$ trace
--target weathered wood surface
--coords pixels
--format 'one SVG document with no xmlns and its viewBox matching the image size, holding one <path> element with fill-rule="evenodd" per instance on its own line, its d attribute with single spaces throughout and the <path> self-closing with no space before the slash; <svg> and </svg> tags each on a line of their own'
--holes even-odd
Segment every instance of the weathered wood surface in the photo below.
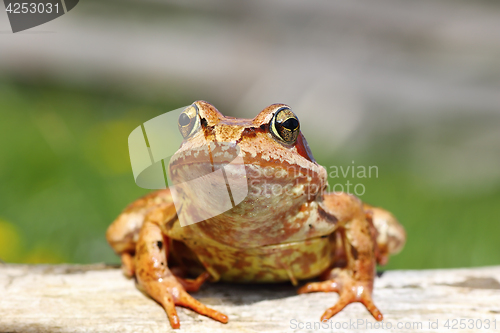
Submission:
<svg viewBox="0 0 500 333">
<path fill-rule="evenodd" d="M 93 265 L 24 265 L 0 264 L 0 332 L 167 332 L 172 331 L 162 308 L 135 288 L 133 281 L 125 278 L 119 269 L 101 264 Z M 388 271 L 377 278 L 374 298 L 376 303 L 385 315 L 384 326 L 392 325 L 392 330 L 374 328 L 370 331 L 445 332 L 475 332 L 479 330 L 468 327 L 473 319 L 475 325 L 482 324 L 485 332 L 500 332 L 500 266 L 465 269 Z M 359 332 L 375 322 L 360 304 L 350 305 L 329 323 L 333 329 L 306 329 L 308 322 L 318 328 L 318 321 L 324 310 L 335 303 L 338 296 L 333 293 L 322 293 L 297 295 L 294 287 L 288 284 L 266 285 L 207 284 L 194 296 L 206 304 L 227 314 L 231 320 L 225 325 L 199 315 L 187 309 L 177 307 L 181 321 L 181 332 L 266 332 L 311 331 Z M 466 319 L 467 329 L 446 329 L 445 325 L 447 319 L 452 326 L 454 318 L 458 320 L 457 328 L 461 319 Z M 423 325 L 407 329 L 397 329 L 398 322 L 404 325 Z M 434 322 L 438 321 L 438 329 L 429 329 L 429 321 Z M 490 329 L 484 329 L 488 319 L 490 323 Z M 360 319 L 363 325 L 354 326 Z M 299 330 L 299 322 L 305 327 Z M 345 329 L 334 329 L 343 325 Z M 492 325 L 496 319 L 496 328 Z"/>
</svg>

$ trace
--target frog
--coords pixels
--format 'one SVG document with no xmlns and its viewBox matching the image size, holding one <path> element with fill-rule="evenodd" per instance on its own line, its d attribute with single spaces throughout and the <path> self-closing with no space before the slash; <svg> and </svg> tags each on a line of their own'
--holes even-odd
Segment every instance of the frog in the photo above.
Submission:
<svg viewBox="0 0 500 333">
<path fill-rule="evenodd" d="M 353 194 L 342 192 L 328 192 L 327 173 L 325 167 L 317 163 L 301 130 L 299 120 L 287 104 L 274 104 L 264 108 L 254 119 L 242 119 L 225 116 L 207 101 L 195 101 L 180 114 L 177 124 L 183 140 L 169 167 L 169 174 L 181 174 L 187 165 L 205 168 L 207 159 L 197 159 L 192 152 L 220 142 L 239 147 L 238 156 L 242 156 L 246 175 L 237 177 L 248 185 L 248 193 L 245 198 L 228 210 L 196 223 L 181 225 L 180 218 L 187 205 L 175 205 L 172 187 L 151 192 L 128 205 L 107 229 L 106 236 L 108 242 L 121 259 L 123 275 L 135 279 L 136 286 L 164 308 L 172 329 L 181 328 L 176 306 L 184 307 L 222 323 L 228 323 L 228 316 L 199 302 L 190 293 L 197 292 L 205 282 L 260 283 L 291 282 L 295 287 L 305 279 L 307 283 L 298 289 L 299 294 L 315 292 L 337 292 L 339 299 L 322 314 L 321 321 L 328 320 L 351 303 L 361 302 L 376 321 L 384 320 L 372 297 L 377 265 L 385 265 L 390 255 L 400 252 L 406 241 L 405 230 L 392 213 L 382 208 L 366 204 Z M 199 200 L 191 195 L 177 198 L 182 201 Z"/>
</svg>

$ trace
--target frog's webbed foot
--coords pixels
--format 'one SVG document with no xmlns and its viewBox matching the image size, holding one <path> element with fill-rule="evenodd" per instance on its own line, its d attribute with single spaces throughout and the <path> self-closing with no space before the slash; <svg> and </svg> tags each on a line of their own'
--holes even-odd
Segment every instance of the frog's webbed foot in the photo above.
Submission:
<svg viewBox="0 0 500 333">
<path fill-rule="evenodd" d="M 363 304 L 376 320 L 380 321 L 383 320 L 383 315 L 375 305 L 372 299 L 372 287 L 373 283 L 370 281 L 358 281 L 348 274 L 348 272 L 339 268 L 333 268 L 328 275 L 327 280 L 320 282 L 315 282 L 309 283 L 302 287 L 298 290 L 298 294 L 314 292 L 337 292 L 340 297 L 336 304 L 332 307 L 328 308 L 321 317 L 321 321 L 330 319 L 333 316 L 339 312 L 349 304 L 355 302 L 359 302 Z"/>
<path fill-rule="evenodd" d="M 180 328 L 180 323 L 175 306 L 177 305 L 189 308 L 198 313 L 224 323 L 228 323 L 228 317 L 221 313 L 204 305 L 188 294 L 186 290 L 193 291 L 198 290 L 205 280 L 209 277 L 209 273 L 202 273 L 196 280 L 189 280 L 177 277 L 169 270 L 166 260 L 167 256 L 167 244 L 159 226 L 152 222 L 146 221 L 143 226 L 139 235 L 139 239 L 136 250 L 135 263 L 137 282 L 141 289 L 163 306 L 169 319 L 172 328 Z"/>
<path fill-rule="evenodd" d="M 206 316 L 223 323 L 227 323 L 229 318 L 225 315 L 217 311 L 206 306 L 188 294 L 183 286 L 174 275 L 162 277 L 160 281 L 141 281 L 141 287 L 155 300 L 162 305 L 169 319 L 172 329 L 180 328 L 180 321 L 175 306 L 177 305 L 189 308 L 202 315 Z"/>
</svg>

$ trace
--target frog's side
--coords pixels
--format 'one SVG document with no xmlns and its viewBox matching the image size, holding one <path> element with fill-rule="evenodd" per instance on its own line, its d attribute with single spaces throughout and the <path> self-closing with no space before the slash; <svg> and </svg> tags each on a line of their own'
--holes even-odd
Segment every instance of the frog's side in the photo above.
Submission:
<svg viewBox="0 0 500 333">
<path fill-rule="evenodd" d="M 236 119 L 223 116 L 209 103 L 197 101 L 180 116 L 180 131 L 186 139 L 170 163 L 170 174 L 187 181 L 194 170 L 206 168 L 206 159 L 197 159 L 193 156 L 202 156 L 207 143 L 237 143 L 244 160 L 249 190 L 248 196 L 233 209 L 201 222 L 181 227 L 178 217 L 187 212 L 176 212 L 169 189 L 154 192 L 130 204 L 107 230 L 107 240 L 121 256 L 125 275 L 137 277 L 138 286 L 165 308 L 173 328 L 181 326 L 174 305 L 180 305 L 224 323 L 228 320 L 227 316 L 205 306 L 190 296 L 186 291 L 196 291 L 206 279 L 242 282 L 274 282 L 290 280 L 295 286 L 299 280 L 318 276 L 325 281 L 309 283 L 299 289 L 299 293 L 319 291 L 335 291 L 341 295 L 336 305 L 326 310 L 321 319 L 328 319 L 352 302 L 362 302 L 377 320 L 382 320 L 382 315 L 373 302 L 371 297 L 376 263 L 386 264 L 389 254 L 398 252 L 404 246 L 405 231 L 388 211 L 364 204 L 354 196 L 343 193 L 323 193 L 327 177 L 325 169 L 315 162 L 304 138 L 300 132 L 298 120 L 286 105 L 278 104 L 269 106 L 253 119 Z M 207 200 L 205 207 L 210 207 L 210 198 L 194 198 L 192 194 L 184 193 L 183 201 Z M 196 280 L 183 279 L 186 273 L 199 275 Z M 216 149 L 211 152 L 214 156 L 225 153 Z M 226 166 L 226 173 L 237 172 Z"/>
</svg>

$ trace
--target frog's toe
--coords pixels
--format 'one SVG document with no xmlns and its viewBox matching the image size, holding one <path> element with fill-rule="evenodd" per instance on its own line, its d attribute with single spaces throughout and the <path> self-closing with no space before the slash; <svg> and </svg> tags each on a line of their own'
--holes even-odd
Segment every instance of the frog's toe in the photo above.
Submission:
<svg viewBox="0 0 500 333">
<path fill-rule="evenodd" d="M 377 321 L 382 321 L 383 319 L 383 315 L 373 302 L 371 295 L 371 293 L 364 293 L 361 297 L 360 302 L 365 305 L 367 309 Z"/>
<path fill-rule="evenodd" d="M 349 300 L 349 297 L 340 297 L 340 298 L 336 304 L 332 307 L 328 308 L 321 317 L 322 322 L 329 319 L 338 313 L 343 309 L 350 303 L 353 302 Z"/>
<path fill-rule="evenodd" d="M 206 306 L 202 303 L 195 299 L 187 293 L 181 293 L 180 297 L 176 303 L 176 304 L 184 307 L 189 308 L 196 312 L 200 314 L 211 318 L 225 324 L 228 322 L 228 317 L 224 314 L 217 311 Z"/>
<path fill-rule="evenodd" d="M 359 281 L 344 275 L 340 281 L 337 279 L 332 279 L 320 282 L 315 282 L 309 283 L 302 287 L 298 290 L 298 294 L 314 292 L 338 292 L 340 297 L 337 303 L 332 307 L 326 310 L 320 320 L 327 320 L 339 312 L 349 304 L 355 302 L 359 302 L 363 304 L 376 320 L 380 321 L 383 320 L 383 315 L 375 305 L 372 299 L 371 290 L 371 282 Z"/>
<path fill-rule="evenodd" d="M 190 292 L 194 292 L 198 291 L 201 286 L 204 282 L 210 278 L 210 274 L 208 272 L 204 272 L 194 280 L 190 279 L 185 279 L 178 276 L 175 276 L 178 282 L 183 286 L 186 291 Z"/>
<path fill-rule="evenodd" d="M 332 307 L 327 309 L 321 317 L 321 321 L 329 319 L 338 313 L 343 309 L 350 303 L 358 302 L 362 303 L 376 320 L 379 321 L 383 320 L 383 315 L 375 305 L 373 301 L 369 292 L 364 286 L 359 285 L 357 286 L 353 286 L 347 289 L 343 289 L 340 293 L 340 297 L 336 304 Z"/>
<path fill-rule="evenodd" d="M 180 328 L 180 321 L 176 310 L 176 306 L 181 306 L 191 309 L 200 314 L 221 322 L 226 324 L 229 318 L 225 315 L 217 311 L 206 306 L 187 293 L 182 285 L 172 276 L 167 276 L 160 282 L 155 281 L 148 283 L 142 283 L 146 288 L 147 293 L 162 305 L 167 315 L 171 325 L 175 329 Z"/>
<path fill-rule="evenodd" d="M 160 302 L 164 309 L 170 322 L 172 329 L 176 329 L 180 328 L 180 322 L 175 306 L 175 302 L 171 294 L 167 293 Z"/>
</svg>

